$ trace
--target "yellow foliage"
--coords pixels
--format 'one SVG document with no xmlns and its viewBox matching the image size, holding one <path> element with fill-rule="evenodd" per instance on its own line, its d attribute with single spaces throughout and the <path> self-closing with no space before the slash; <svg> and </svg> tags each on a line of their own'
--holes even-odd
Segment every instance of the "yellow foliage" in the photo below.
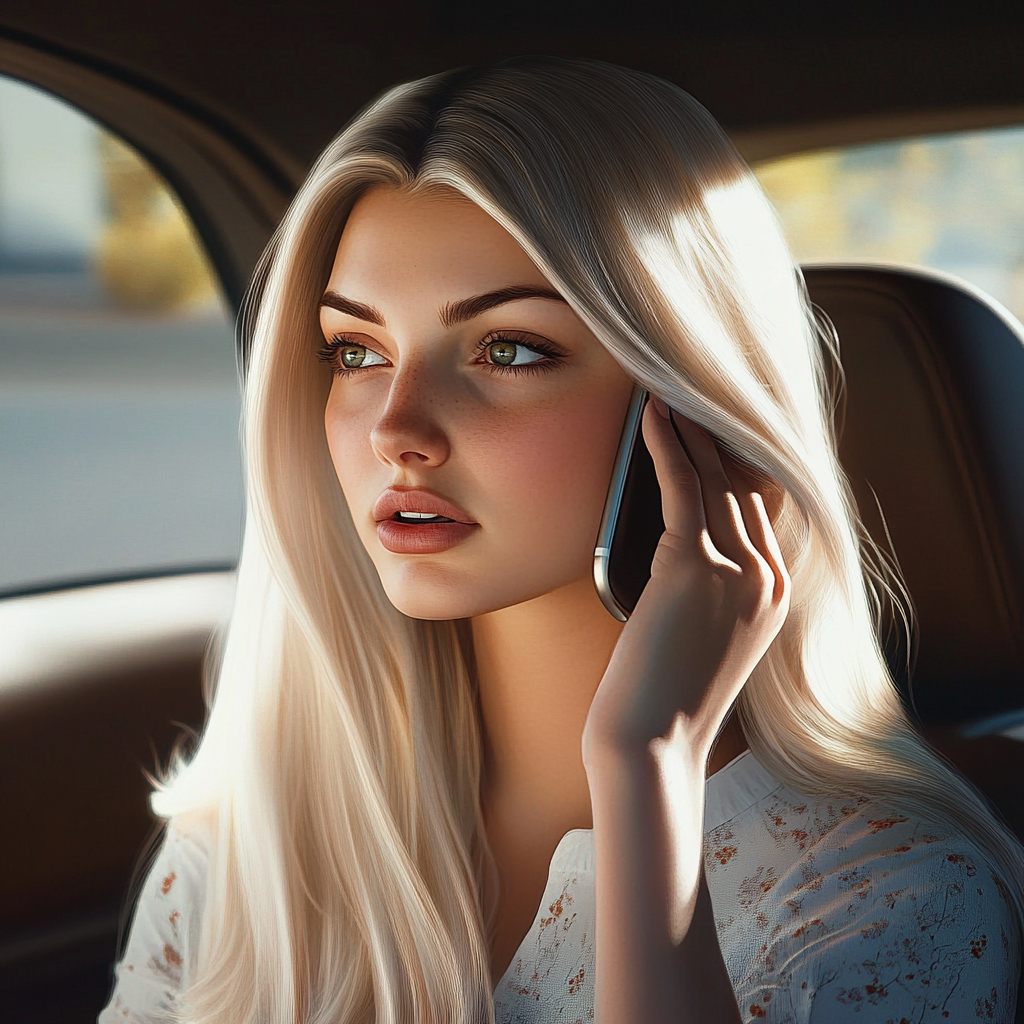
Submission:
<svg viewBox="0 0 1024 1024">
<path fill-rule="evenodd" d="M 165 312 L 206 305 L 216 300 L 219 289 L 206 256 L 190 220 L 163 180 L 135 151 L 116 138 L 103 133 L 100 137 L 100 164 L 106 189 L 108 220 L 100 237 L 95 256 L 98 276 L 111 298 L 121 307 L 138 311 Z"/>
<path fill-rule="evenodd" d="M 795 258 L 802 262 L 838 260 L 872 260 L 901 263 L 922 263 L 936 238 L 935 211 L 922 199 L 934 174 L 934 156 L 926 146 L 912 142 L 901 146 L 896 167 L 852 166 L 843 162 L 845 150 L 828 150 L 765 162 L 755 167 L 756 176 L 778 212 Z"/>
<path fill-rule="evenodd" d="M 755 169 L 759 181 L 778 212 L 794 255 L 800 261 L 811 261 L 831 258 L 847 244 L 848 226 L 844 210 L 835 202 L 838 180 L 838 155 L 834 151 L 794 157 L 762 164 Z"/>
</svg>

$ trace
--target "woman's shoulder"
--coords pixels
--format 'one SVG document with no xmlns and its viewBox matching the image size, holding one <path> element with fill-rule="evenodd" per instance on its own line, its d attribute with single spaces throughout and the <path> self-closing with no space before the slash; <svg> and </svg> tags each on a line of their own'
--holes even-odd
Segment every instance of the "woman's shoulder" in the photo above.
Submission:
<svg viewBox="0 0 1024 1024">
<path fill-rule="evenodd" d="M 766 827 L 778 844 L 790 846 L 795 851 L 794 868 L 799 870 L 799 880 L 789 898 L 798 905 L 831 904 L 834 917 L 847 917 L 852 924 L 872 915 L 871 928 L 880 929 L 902 922 L 903 931 L 923 933 L 953 925 L 966 934 L 975 924 L 1014 927 L 1015 915 L 1006 885 L 975 841 L 951 823 L 928 820 L 889 801 L 862 796 L 835 799 L 802 797 L 782 790 L 768 813 Z"/>
<path fill-rule="evenodd" d="M 768 892 L 781 885 L 777 898 L 785 898 L 792 908 L 826 902 L 855 919 L 867 908 L 888 907 L 892 917 L 922 912 L 927 904 L 936 915 L 956 908 L 961 921 L 978 914 L 994 922 L 1016 920 L 1007 888 L 975 841 L 951 823 L 925 819 L 891 801 L 863 795 L 808 795 L 782 785 L 758 803 L 746 821 L 726 824 L 761 854 Z M 753 849 L 746 850 L 748 866 Z"/>
<path fill-rule="evenodd" d="M 764 808 L 763 826 L 777 848 L 790 848 L 800 859 L 812 862 L 822 871 L 841 870 L 853 890 L 866 888 L 858 866 L 871 867 L 877 880 L 900 878 L 928 885 L 953 878 L 967 890 L 989 887 L 994 897 L 1009 906 L 1009 894 L 972 837 L 951 822 L 925 818 L 912 809 L 900 806 L 896 801 L 862 795 L 808 796 L 781 786 Z"/>
<path fill-rule="evenodd" d="M 205 896 L 207 869 L 214 832 L 214 814 L 205 812 L 191 812 L 171 819 L 168 823 L 163 841 L 138 897 L 136 917 L 174 906 L 167 916 L 167 924 L 179 923 L 186 917 L 190 919 L 197 916 Z M 174 923 L 169 919 L 176 913 Z"/>
<path fill-rule="evenodd" d="M 746 965 L 743 989 L 750 1005 L 765 1009 L 774 997 L 775 1009 L 804 1002 L 834 1021 L 872 1007 L 886 1019 L 931 1019 L 930 1013 L 961 1019 L 995 1006 L 994 1019 L 1003 1019 L 1016 991 L 1020 940 L 1015 912 L 1006 885 L 971 838 L 950 825 L 926 821 L 893 803 L 864 796 L 810 796 L 779 786 L 743 818 L 722 826 L 732 832 L 738 870 L 726 886 L 722 875 L 734 861 L 711 863 L 709 883 L 716 874 L 725 924 L 722 942 L 760 950 Z"/>
<path fill-rule="evenodd" d="M 709 873 L 717 873 L 721 867 L 734 874 L 733 861 L 746 866 L 759 857 L 775 874 L 803 862 L 802 874 L 809 871 L 808 884 L 824 871 L 854 869 L 860 864 L 871 864 L 888 878 L 894 873 L 920 869 L 954 871 L 973 878 L 987 863 L 974 841 L 951 823 L 928 820 L 893 801 L 861 794 L 840 793 L 806 794 L 778 781 L 762 782 L 739 807 L 743 808 L 707 832 L 707 866 Z M 768 773 L 748 754 L 747 758 L 768 781 Z M 1007 893 L 998 880 L 994 890 L 1001 899 Z M 851 885 L 858 885 L 854 875 L 847 875 Z M 750 780 L 738 776 L 740 783 Z"/>
<path fill-rule="evenodd" d="M 183 855 L 193 862 L 200 861 L 204 863 L 208 858 L 216 831 L 217 811 L 211 808 L 194 810 L 175 816 L 168 821 L 166 836 L 168 846 L 182 851 Z"/>
<path fill-rule="evenodd" d="M 162 844 L 139 890 L 124 955 L 115 968 L 115 987 L 108 1005 L 99 1017 L 99 1024 L 121 1023 L 144 1024 L 171 1019 L 178 1007 L 178 996 L 186 985 L 190 956 L 196 947 L 205 895 L 208 859 L 214 832 L 214 816 L 208 813 L 194 812 L 176 817 L 168 823 Z"/>
</svg>

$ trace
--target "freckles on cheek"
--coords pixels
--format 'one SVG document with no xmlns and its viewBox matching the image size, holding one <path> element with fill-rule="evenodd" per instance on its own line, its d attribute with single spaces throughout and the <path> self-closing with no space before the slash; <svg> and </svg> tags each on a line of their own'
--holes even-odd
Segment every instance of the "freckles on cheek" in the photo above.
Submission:
<svg viewBox="0 0 1024 1024">
<path fill-rule="evenodd" d="M 567 407 L 563 406 L 545 415 L 523 416 L 513 429 L 504 431 L 502 440 L 493 439 L 488 446 L 491 450 L 484 460 L 496 493 L 502 496 L 500 504 L 511 513 L 529 512 L 549 522 L 580 522 L 581 518 L 599 520 L 621 424 L 609 424 L 601 409 L 595 409 L 583 400 Z"/>
</svg>

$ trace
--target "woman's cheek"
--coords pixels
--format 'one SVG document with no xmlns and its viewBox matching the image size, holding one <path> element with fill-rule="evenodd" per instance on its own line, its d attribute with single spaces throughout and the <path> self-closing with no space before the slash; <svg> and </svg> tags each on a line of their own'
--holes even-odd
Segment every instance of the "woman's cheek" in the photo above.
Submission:
<svg viewBox="0 0 1024 1024">
<path fill-rule="evenodd" d="M 495 505 L 502 540 L 513 542 L 523 557 L 535 559 L 542 557 L 576 573 L 589 571 L 620 428 L 613 422 L 609 426 L 608 407 L 584 400 L 575 406 L 562 407 L 556 414 L 534 419 L 522 417 L 509 441 L 480 459 L 488 478 L 487 489 L 499 499 Z"/>
<path fill-rule="evenodd" d="M 329 401 L 325 415 L 325 429 L 329 449 L 337 478 L 350 509 L 357 529 L 362 535 L 370 526 L 365 513 L 369 510 L 382 487 L 378 486 L 373 494 L 377 463 L 369 442 L 370 425 L 362 423 L 363 418 L 356 415 L 344 414 L 336 402 L 333 406 Z"/>
</svg>

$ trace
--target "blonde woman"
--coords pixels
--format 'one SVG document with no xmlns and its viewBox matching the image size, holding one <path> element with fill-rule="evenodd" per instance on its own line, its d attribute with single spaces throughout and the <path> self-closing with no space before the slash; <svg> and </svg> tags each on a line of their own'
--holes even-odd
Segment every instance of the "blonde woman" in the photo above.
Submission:
<svg viewBox="0 0 1024 1024">
<path fill-rule="evenodd" d="M 533 58 L 430 78 L 392 89 L 360 115 L 322 154 L 268 250 L 253 308 L 245 411 L 250 513 L 236 596 L 205 733 L 193 758 L 177 765 L 152 800 L 168 835 L 142 892 L 105 1023 L 178 1019 L 205 1024 L 568 1022 L 1012 1020 L 1016 993 L 1024 869 L 1020 847 L 973 790 L 931 753 L 906 719 L 879 650 L 867 551 L 832 439 L 823 347 L 774 216 L 748 169 L 703 107 L 666 81 L 604 64 Z M 653 393 L 642 426 L 661 481 L 666 526 L 645 592 L 625 626 L 605 612 L 590 578 L 594 545 L 624 414 L 635 382 Z"/>
</svg>

